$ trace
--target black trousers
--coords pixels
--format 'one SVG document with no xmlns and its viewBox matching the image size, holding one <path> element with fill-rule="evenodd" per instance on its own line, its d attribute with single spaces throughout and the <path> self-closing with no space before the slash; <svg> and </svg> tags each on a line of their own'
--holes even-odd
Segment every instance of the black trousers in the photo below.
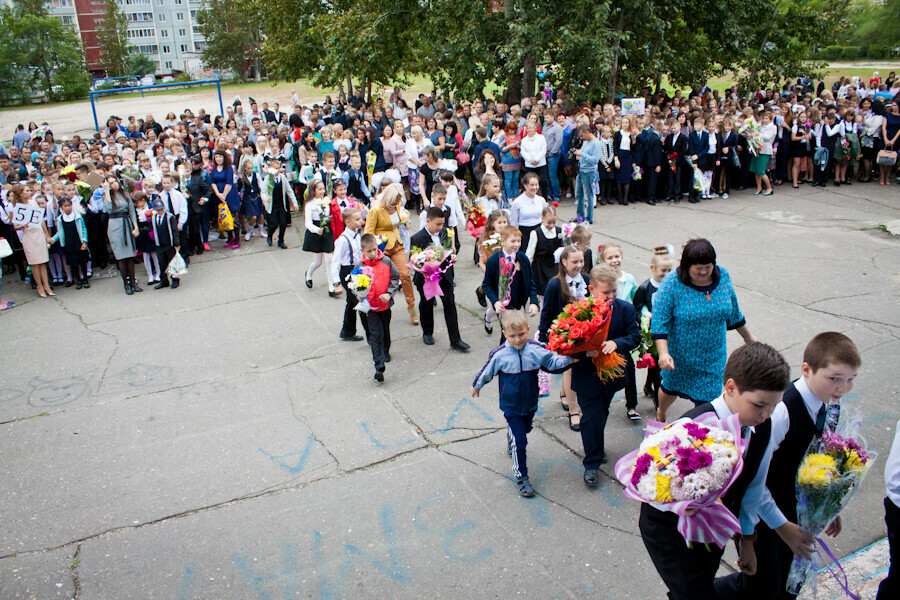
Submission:
<svg viewBox="0 0 900 600">
<path fill-rule="evenodd" d="M 190 235 L 188 222 L 185 222 L 182 229 L 178 234 L 179 242 L 179 253 L 185 261 L 186 265 L 190 263 L 190 257 L 193 253 L 193 250 L 190 244 Z"/>
<path fill-rule="evenodd" d="M 458 318 L 452 283 L 443 278 L 440 282 L 440 287 L 444 295 L 440 297 L 443 307 L 445 320 L 449 338 L 451 343 L 458 342 L 461 338 L 458 325 Z M 417 285 L 420 299 L 419 306 L 419 316 L 423 334 L 432 336 L 434 332 L 434 306 L 431 300 L 425 298 L 422 285 Z"/>
<path fill-rule="evenodd" d="M 753 577 L 740 572 L 715 580 L 715 589 L 721 598 L 740 600 L 755 600 L 759 598 L 785 600 L 797 598 L 786 591 L 786 584 L 793 558 L 793 554 L 788 546 L 782 542 L 776 533 L 760 521 L 756 529 L 758 536 L 754 546 L 757 562 L 757 572 Z"/>
<path fill-rule="evenodd" d="M 887 577 L 880 583 L 876 600 L 887 600 L 900 597 L 900 507 L 894 504 L 890 498 L 885 498 L 884 502 L 885 508 L 885 520 L 887 527 L 890 557 L 890 569 Z"/>
<path fill-rule="evenodd" d="M 169 279 L 166 270 L 170 261 L 174 258 L 176 253 L 174 247 L 170 246 L 157 248 L 157 253 L 160 269 L 160 278 L 161 282 L 167 282 Z"/>
<path fill-rule="evenodd" d="M 88 242 L 91 258 L 92 266 L 103 265 L 108 264 L 108 253 L 106 248 L 107 240 L 107 235 L 106 231 L 108 223 L 108 217 L 106 213 L 94 213 L 87 211 L 84 216 L 85 224 L 88 236 Z"/>
<path fill-rule="evenodd" d="M 352 271 L 353 266 L 348 266 L 342 265 L 340 268 L 340 282 L 345 292 L 346 301 L 342 327 L 340 335 L 344 337 L 350 337 L 356 335 L 357 330 L 356 325 L 357 314 L 367 338 L 369 334 L 368 323 L 366 314 L 355 310 L 359 302 L 356 296 L 349 288 L 346 279 L 347 275 Z"/>
<path fill-rule="evenodd" d="M 668 597 L 672 600 L 720 600 L 714 585 L 714 580 L 724 550 L 713 544 L 708 548 L 702 544 L 695 544 L 690 548 L 676 528 L 678 516 L 673 513 L 659 511 L 648 504 L 642 503 L 639 521 L 639 527 L 644 544 L 657 571 L 669 589 Z"/>
<path fill-rule="evenodd" d="M 376 372 L 385 372 L 385 355 L 389 353 L 391 343 L 390 330 L 391 312 L 389 308 L 382 311 L 370 311 L 366 313 L 368 324 L 368 341 L 371 349 Z"/>
<path fill-rule="evenodd" d="M 625 364 L 625 371 L 626 381 L 625 388 L 626 410 L 636 409 L 638 404 L 636 385 L 636 374 L 634 361 L 630 352 L 624 354 Z"/>
<path fill-rule="evenodd" d="M 609 413 L 609 407 L 615 391 L 599 384 L 597 390 L 601 394 L 596 396 L 587 396 L 582 393 L 578 393 L 578 402 L 582 412 L 581 423 L 581 434 L 585 455 L 583 465 L 585 469 L 596 469 L 600 467 L 602 461 L 605 457 L 605 428 Z"/>
<path fill-rule="evenodd" d="M 640 195 L 639 199 L 642 201 L 655 200 L 658 176 L 658 174 L 655 170 L 655 167 L 643 166 L 642 165 L 643 173 L 640 189 Z"/>
<path fill-rule="evenodd" d="M 667 170 L 668 177 L 667 196 L 668 199 L 673 199 L 679 196 L 681 190 L 682 170 L 681 166 L 677 166 L 673 172 L 670 166 Z"/>
<path fill-rule="evenodd" d="M 200 212 L 190 212 L 187 225 L 188 231 L 188 246 L 194 251 L 201 250 L 203 246 L 202 231 L 204 221 L 208 221 L 208 217 L 205 204 Z"/>
<path fill-rule="evenodd" d="M 278 231 L 278 242 L 283 243 L 289 219 L 289 214 L 282 210 L 277 210 L 272 213 L 266 213 L 267 234 L 268 238 L 272 240 L 276 227 Z"/>
</svg>

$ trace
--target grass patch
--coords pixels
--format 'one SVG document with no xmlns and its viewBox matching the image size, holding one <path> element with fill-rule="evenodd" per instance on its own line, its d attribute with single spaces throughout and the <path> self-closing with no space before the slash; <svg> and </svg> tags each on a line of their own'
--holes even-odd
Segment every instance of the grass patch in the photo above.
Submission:
<svg viewBox="0 0 900 600">
<path fill-rule="evenodd" d="M 887 232 L 887 228 L 886 224 L 882 224 L 875 227 L 864 227 L 859 230 L 864 231 L 874 231 L 878 230 L 886 233 Z"/>
</svg>

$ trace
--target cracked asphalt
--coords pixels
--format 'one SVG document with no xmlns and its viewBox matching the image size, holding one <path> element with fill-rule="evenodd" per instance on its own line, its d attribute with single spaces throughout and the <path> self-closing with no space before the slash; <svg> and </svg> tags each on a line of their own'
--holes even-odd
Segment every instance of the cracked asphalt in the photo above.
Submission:
<svg viewBox="0 0 900 600">
<path fill-rule="evenodd" d="M 666 593 L 638 537 L 638 505 L 624 497 L 612 474 L 613 461 L 634 448 L 642 437 L 641 427 L 627 420 L 621 393 L 614 402 L 606 435 L 611 459 L 596 490 L 587 490 L 581 480 L 581 444 L 558 403 L 559 380 L 542 404 L 528 450 L 536 499 L 517 497 L 494 385 L 475 400 L 468 397 L 471 382 L 499 337 L 485 335 L 474 291 L 481 274 L 470 260 L 473 242 L 465 233 L 455 288 L 462 336 L 473 348 L 467 355 L 451 351 L 438 307 L 435 346 L 427 347 L 401 307 L 394 311 L 392 357 L 383 386 L 376 386 L 368 346 L 337 340 L 344 301 L 327 297 L 321 270 L 311 291 L 302 282 L 311 255 L 301 252 L 302 220 L 296 219 L 287 252 L 269 248 L 257 238 L 233 252 L 220 247 L 195 259 L 179 290 L 150 290 L 128 298 L 113 268 L 97 275 L 90 290 L 58 289 L 56 299 L 42 299 L 13 278 L 5 278 L 2 293 L 18 307 L 0 314 L 5 360 L 0 361 L 0 473 L 0 598 L 223 598 L 506 598 L 517 596 L 576 598 L 662 598 Z M 643 281 L 653 246 L 709 237 L 736 284 L 743 312 L 756 336 L 782 350 L 797 374 L 807 339 L 824 330 L 844 331 L 861 347 L 864 363 L 852 399 L 866 415 L 864 431 L 870 445 L 886 456 L 900 411 L 895 366 L 900 355 L 900 242 L 876 228 L 898 217 L 898 190 L 869 184 L 821 190 L 780 188 L 766 199 L 744 192 L 694 205 L 598 207 L 592 244 L 617 240 L 624 247 L 624 269 Z M 845 513 L 845 530 L 831 547 L 837 556 L 847 555 L 884 537 L 882 466 L 879 462 Z M 642 397 L 638 409 L 645 418 L 653 416 L 652 402 Z M 734 569 L 735 554 L 729 547 L 720 572 Z M 562 202 L 562 217 L 575 214 L 571 201 Z"/>
</svg>

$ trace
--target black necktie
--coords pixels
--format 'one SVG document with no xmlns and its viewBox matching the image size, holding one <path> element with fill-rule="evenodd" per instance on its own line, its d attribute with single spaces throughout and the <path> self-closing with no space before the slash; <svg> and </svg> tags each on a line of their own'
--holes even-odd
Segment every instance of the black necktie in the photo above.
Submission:
<svg viewBox="0 0 900 600">
<path fill-rule="evenodd" d="M 816 426 L 817 432 L 821 434 L 823 430 L 826 420 L 827 408 L 824 403 L 818 412 L 816 422 Z"/>
<path fill-rule="evenodd" d="M 166 192 L 166 196 L 170 214 L 175 214 L 174 208 L 172 203 L 171 196 L 169 192 Z"/>
</svg>

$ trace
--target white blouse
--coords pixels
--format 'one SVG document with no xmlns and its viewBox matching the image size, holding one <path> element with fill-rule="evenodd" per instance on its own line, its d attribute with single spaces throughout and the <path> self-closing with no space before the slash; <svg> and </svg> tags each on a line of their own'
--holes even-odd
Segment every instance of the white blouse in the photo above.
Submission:
<svg viewBox="0 0 900 600">
<path fill-rule="evenodd" d="M 541 214 L 547 203 L 543 197 L 536 195 L 531 199 L 524 193 L 515 199 L 512 205 L 509 217 L 509 224 L 514 227 L 524 226 L 527 227 L 533 227 L 541 223 Z"/>
</svg>

